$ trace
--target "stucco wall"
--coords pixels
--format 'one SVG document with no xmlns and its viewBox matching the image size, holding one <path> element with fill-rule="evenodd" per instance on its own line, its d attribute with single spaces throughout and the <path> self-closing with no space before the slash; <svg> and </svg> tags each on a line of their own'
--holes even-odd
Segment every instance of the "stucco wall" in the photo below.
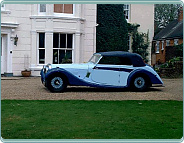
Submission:
<svg viewBox="0 0 184 143">
<path fill-rule="evenodd" d="M 18 27 L 16 28 L 12 28 L 8 27 L 9 30 L 10 28 L 10 34 L 12 38 L 9 42 L 9 46 L 13 46 L 10 48 L 12 49 L 12 72 L 16 74 L 14 75 L 20 75 L 20 71 L 23 70 L 24 70 L 24 56 L 27 55 L 28 55 L 30 62 L 31 43 L 30 31 L 31 27 L 31 21 L 29 17 L 31 14 L 31 5 L 27 4 L 6 4 L 5 7 L 5 11 L 1 13 L 1 23 L 11 23 L 18 24 Z M 18 38 L 17 46 L 16 47 L 13 43 L 13 36 L 14 38 L 17 34 Z M 5 27 L 1 27 L 2 29 L 3 32 L 5 28 Z M 11 51 L 7 51 L 8 53 Z M 11 66 L 11 65 L 7 65 L 7 66 Z"/>
<path fill-rule="evenodd" d="M 148 33 L 149 33 L 149 37 L 150 45 L 148 50 L 150 54 L 149 53 L 148 59 L 149 57 L 149 62 L 150 64 L 151 56 L 151 44 L 154 34 L 154 4 L 131 4 L 130 7 L 130 15 L 129 22 L 133 24 L 138 24 L 141 26 L 138 29 L 139 32 Z"/>
</svg>

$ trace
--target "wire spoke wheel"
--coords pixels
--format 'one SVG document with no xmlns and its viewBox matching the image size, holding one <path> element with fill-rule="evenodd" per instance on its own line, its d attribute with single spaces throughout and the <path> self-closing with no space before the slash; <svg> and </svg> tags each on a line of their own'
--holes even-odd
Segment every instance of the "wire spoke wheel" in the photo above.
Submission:
<svg viewBox="0 0 184 143">
<path fill-rule="evenodd" d="M 134 80 L 134 84 L 136 88 L 143 88 L 145 84 L 145 82 L 144 78 L 140 77 L 138 77 Z"/>
<path fill-rule="evenodd" d="M 56 89 L 58 89 L 62 87 L 63 83 L 63 81 L 61 77 L 54 77 L 51 81 L 52 88 L 53 87 Z"/>
<path fill-rule="evenodd" d="M 149 88 L 149 83 L 148 79 L 143 76 L 135 76 L 137 77 L 133 78 L 131 86 L 134 91 L 143 91 L 147 90 L 148 86 Z"/>
<path fill-rule="evenodd" d="M 62 92 L 66 89 L 67 85 L 66 79 L 62 76 L 58 75 L 52 75 L 54 76 L 50 76 L 47 81 L 47 85 L 49 85 L 47 87 L 50 91 L 55 92 Z"/>
</svg>

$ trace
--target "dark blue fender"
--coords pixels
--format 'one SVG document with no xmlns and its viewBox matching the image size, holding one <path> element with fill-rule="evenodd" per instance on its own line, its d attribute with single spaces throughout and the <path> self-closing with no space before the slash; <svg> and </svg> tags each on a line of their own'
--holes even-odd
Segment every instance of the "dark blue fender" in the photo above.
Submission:
<svg viewBox="0 0 184 143">
<path fill-rule="evenodd" d="M 151 84 L 163 84 L 163 82 L 156 76 L 158 74 L 154 73 L 157 74 L 155 75 L 152 73 L 146 70 L 142 69 L 138 69 L 133 71 L 132 71 L 129 76 L 128 79 L 127 83 L 127 87 L 130 87 L 131 82 L 135 75 L 136 76 L 138 74 L 144 74 L 148 76 L 151 82 Z"/>
</svg>

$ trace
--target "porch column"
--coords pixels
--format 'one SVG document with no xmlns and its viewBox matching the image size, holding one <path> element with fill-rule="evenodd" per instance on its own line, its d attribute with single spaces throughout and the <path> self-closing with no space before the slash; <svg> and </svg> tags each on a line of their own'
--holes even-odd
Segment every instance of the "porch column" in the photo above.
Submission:
<svg viewBox="0 0 184 143">
<path fill-rule="evenodd" d="M 32 44 L 31 51 L 31 67 L 36 67 L 37 63 L 37 35 L 36 31 L 31 31 L 31 35 L 32 41 L 31 46 Z"/>
</svg>

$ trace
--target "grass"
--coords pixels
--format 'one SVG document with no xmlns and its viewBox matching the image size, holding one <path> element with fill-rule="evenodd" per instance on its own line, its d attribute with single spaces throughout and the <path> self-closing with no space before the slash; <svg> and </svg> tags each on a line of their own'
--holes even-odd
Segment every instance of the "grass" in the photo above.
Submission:
<svg viewBox="0 0 184 143">
<path fill-rule="evenodd" d="M 73 101 L 37 101 L 15 100 L 2 100 L 1 125 L 1 134 L 4 139 L 180 139 L 183 134 L 183 101 Z"/>
</svg>

